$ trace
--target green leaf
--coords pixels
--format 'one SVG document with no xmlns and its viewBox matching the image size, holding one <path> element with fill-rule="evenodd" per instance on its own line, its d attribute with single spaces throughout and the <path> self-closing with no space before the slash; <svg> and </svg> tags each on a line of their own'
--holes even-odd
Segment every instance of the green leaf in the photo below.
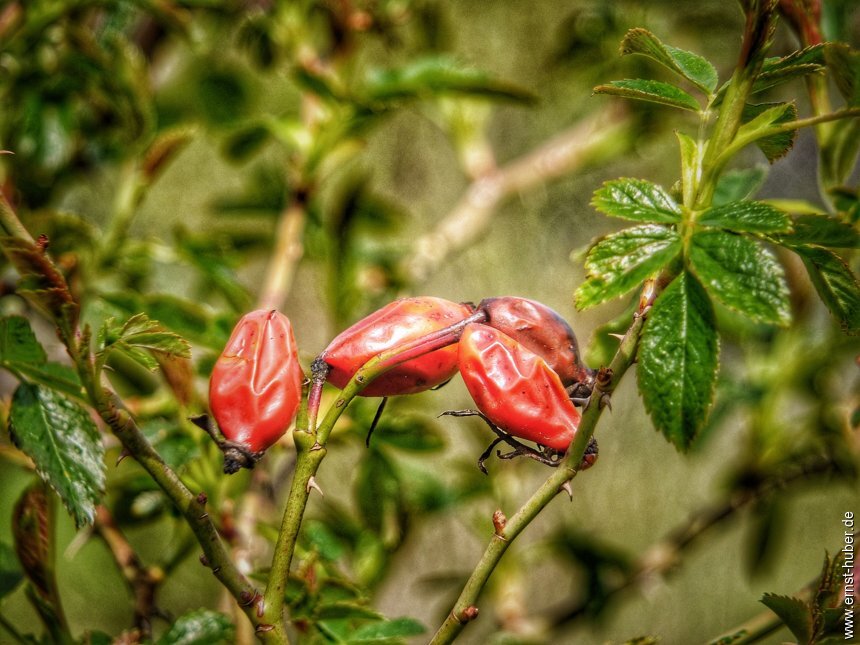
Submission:
<svg viewBox="0 0 860 645">
<path fill-rule="evenodd" d="M 387 417 L 383 416 L 383 420 L 378 425 L 373 440 L 399 449 L 417 452 L 433 452 L 441 450 L 445 445 L 445 440 L 437 425 L 422 415 L 414 414 L 392 414 Z"/>
<path fill-rule="evenodd" d="M 737 201 L 710 208 L 701 213 L 697 221 L 701 225 L 727 229 L 732 231 L 762 233 L 773 233 L 789 231 L 791 227 L 791 220 L 785 212 L 762 202 L 750 201 Z"/>
<path fill-rule="evenodd" d="M 303 536 L 308 544 L 308 548 L 314 549 L 324 560 L 333 561 L 337 560 L 344 555 L 345 549 L 343 542 L 325 523 L 318 520 L 311 520 L 303 522 L 302 530 Z"/>
<path fill-rule="evenodd" d="M 431 98 L 438 95 L 453 94 L 524 103 L 532 103 L 535 99 L 533 94 L 512 84 L 494 78 L 485 72 L 465 67 L 446 57 L 432 57 L 412 62 L 401 69 L 375 70 L 365 82 L 361 95 L 365 100 L 378 103 L 417 98 Z"/>
<path fill-rule="evenodd" d="M 23 579 L 23 574 L 13 547 L 4 542 L 0 542 L 0 599 L 13 592 Z"/>
<path fill-rule="evenodd" d="M 401 639 L 422 634 L 426 631 L 425 627 L 415 619 L 404 617 L 385 621 L 369 623 L 358 628 L 349 637 L 348 643 L 372 643 L 383 642 L 395 639 Z"/>
<path fill-rule="evenodd" d="M 383 619 L 382 615 L 371 608 L 355 602 L 343 601 L 338 601 L 319 605 L 315 613 L 315 618 L 319 620 L 341 620 L 345 619 L 354 620 L 368 620 L 377 621 Z"/>
<path fill-rule="evenodd" d="M 840 93 L 845 100 L 848 106 L 860 105 L 860 52 L 843 43 L 828 43 L 824 53 L 828 69 Z"/>
<path fill-rule="evenodd" d="M 674 259 L 681 250 L 681 239 L 673 229 L 659 225 L 648 224 L 630 228 L 604 237 L 591 247 L 586 258 L 585 267 L 588 273 L 586 281 L 580 286 L 575 295 L 577 307 L 584 309 L 621 295 L 639 285 Z"/>
<path fill-rule="evenodd" d="M 766 166 L 758 166 L 753 168 L 730 170 L 723 174 L 718 180 L 712 201 L 712 206 L 719 206 L 730 202 L 739 201 L 752 197 L 762 185 L 767 175 L 768 170 Z"/>
<path fill-rule="evenodd" d="M 823 74 L 825 70 L 824 63 L 824 44 L 816 44 L 794 52 L 784 57 L 769 58 L 764 61 L 761 70 L 754 83 L 752 92 L 756 93 L 794 79 L 803 77 L 812 74 Z"/>
<path fill-rule="evenodd" d="M 598 86 L 593 89 L 594 94 L 605 94 L 646 101 L 666 105 L 696 112 L 700 111 L 700 106 L 694 97 L 676 86 L 665 82 L 642 79 L 625 79 Z"/>
<path fill-rule="evenodd" d="M 100 349 L 97 353 L 98 359 L 103 362 L 111 351 L 118 350 L 150 370 L 157 369 L 158 364 L 153 356 L 191 358 L 190 344 L 178 335 L 165 329 L 158 321 L 152 320 L 143 312 L 133 316 L 119 328 L 112 318 L 105 321 L 99 333 L 97 341 Z"/>
<path fill-rule="evenodd" d="M 794 249 L 804 262 L 812 282 L 822 300 L 829 310 L 839 321 L 843 330 L 853 333 L 860 331 L 860 286 L 856 277 L 846 263 L 832 252 L 820 247 L 806 246 Z"/>
<path fill-rule="evenodd" d="M 104 452 L 98 432 L 88 412 L 75 403 L 55 392 L 39 385 L 21 383 L 14 393 L 10 413 L 10 431 L 15 445 L 32 459 L 40 476 L 56 491 L 79 527 L 94 522 L 95 506 L 101 499 L 105 484 Z"/>
<path fill-rule="evenodd" d="M 793 231 L 775 236 L 776 241 L 785 246 L 791 246 L 814 245 L 832 248 L 860 248 L 860 233 L 857 228 L 835 218 L 823 215 L 801 215 L 793 218 Z"/>
<path fill-rule="evenodd" d="M 792 633 L 799 643 L 809 643 L 812 637 L 812 619 L 809 606 L 800 599 L 767 593 L 762 596 L 761 602 L 775 613 L 779 618 Z"/>
<path fill-rule="evenodd" d="M 377 533 L 396 524 L 396 517 L 400 509 L 402 488 L 401 482 L 393 465 L 388 458 L 378 451 L 370 451 L 359 466 L 354 490 L 356 495 L 359 508 L 365 525 Z"/>
<path fill-rule="evenodd" d="M 234 637 L 234 628 L 229 618 L 223 614 L 205 609 L 201 609 L 184 615 L 175 621 L 168 632 L 157 641 L 158 645 L 214 645 L 218 643 L 232 644 Z"/>
<path fill-rule="evenodd" d="M 47 358 L 44 350 L 36 338 L 27 320 L 19 315 L 0 319 L 0 366 L 10 370 L 18 377 L 50 387 L 68 395 L 79 398 L 82 396 L 82 388 L 77 375 L 71 368 L 57 363 L 47 362 Z"/>
<path fill-rule="evenodd" d="M 679 206 L 666 190 L 655 184 L 639 179 L 622 178 L 605 182 L 594 194 L 591 205 L 602 213 L 635 221 L 654 223 L 676 223 L 681 221 L 681 210 Z"/>
<path fill-rule="evenodd" d="M 639 54 L 649 57 L 667 68 L 685 78 L 709 95 L 713 94 L 718 82 L 718 76 L 715 68 L 705 58 L 693 53 L 666 45 L 650 32 L 641 28 L 636 28 L 628 31 L 621 44 L 622 55 Z"/>
<path fill-rule="evenodd" d="M 707 294 L 693 275 L 684 272 L 675 279 L 658 298 L 649 313 L 643 332 L 638 357 L 638 384 L 646 407 L 657 429 L 680 450 L 687 450 L 705 423 L 714 395 L 718 361 L 718 342 L 712 305 Z"/>
<path fill-rule="evenodd" d="M 695 272 L 706 288 L 728 307 L 736 310 L 756 321 L 786 326 L 790 321 L 790 302 L 782 268 L 773 254 L 759 243 L 742 236 L 719 231 L 701 231 L 694 234 L 689 254 L 690 261 Z"/>
<path fill-rule="evenodd" d="M 797 110 L 795 104 L 791 103 L 749 104 L 745 105 L 742 117 L 744 123 L 739 130 L 736 137 L 736 141 L 743 141 L 744 145 L 754 142 L 761 149 L 768 161 L 772 163 L 786 154 L 793 146 L 796 135 L 796 130 L 774 134 L 767 134 L 771 127 L 792 121 L 797 120 Z"/>
<path fill-rule="evenodd" d="M 47 357 L 45 352 L 32 330 L 28 320 L 20 316 L 12 316 L 0 319 L 0 360 L 4 363 L 23 363 L 40 364 L 46 362 Z"/>
</svg>

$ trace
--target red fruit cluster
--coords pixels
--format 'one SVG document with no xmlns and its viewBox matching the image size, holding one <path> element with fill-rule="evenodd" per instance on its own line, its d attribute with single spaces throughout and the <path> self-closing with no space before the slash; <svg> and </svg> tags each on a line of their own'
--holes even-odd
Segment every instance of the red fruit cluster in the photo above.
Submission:
<svg viewBox="0 0 860 645">
<path fill-rule="evenodd" d="M 431 296 L 400 299 L 367 316 L 337 336 L 314 363 L 315 382 L 309 400 L 309 416 L 314 424 L 323 380 L 343 389 L 365 363 L 384 352 L 395 355 L 408 346 L 410 359 L 395 364 L 365 387 L 360 395 L 383 397 L 417 393 L 446 382 L 459 371 L 480 412 L 506 442 L 516 436 L 557 452 L 565 452 L 576 434 L 581 416 L 567 393 L 589 383 L 592 374 L 581 362 L 576 338 L 567 323 L 553 310 L 535 301 L 513 297 L 488 298 L 477 305 L 459 304 Z M 223 435 L 227 438 L 225 469 L 228 473 L 249 465 L 284 434 L 295 416 L 301 399 L 303 377 L 289 320 L 278 312 L 258 310 L 240 319 L 214 369 L 210 380 L 210 406 Z"/>
<path fill-rule="evenodd" d="M 588 382 L 591 372 L 582 364 L 575 335 L 567 323 L 553 310 L 538 302 L 518 297 L 486 298 L 476 307 L 431 297 L 416 297 L 393 302 L 342 332 L 319 357 L 330 369 L 326 379 L 342 389 L 362 365 L 381 352 L 394 349 L 433 333 L 436 337 L 448 329 L 451 345 L 400 364 L 376 379 L 360 393 L 364 396 L 388 396 L 414 393 L 428 389 L 448 380 L 459 370 L 477 406 L 486 419 L 509 434 L 561 451 L 566 450 L 575 435 L 580 416 L 564 388 Z"/>
</svg>

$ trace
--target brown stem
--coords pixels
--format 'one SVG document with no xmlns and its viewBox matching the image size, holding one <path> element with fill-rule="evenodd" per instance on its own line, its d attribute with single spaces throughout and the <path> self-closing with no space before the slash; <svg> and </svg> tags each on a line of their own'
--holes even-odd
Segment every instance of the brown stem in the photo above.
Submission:
<svg viewBox="0 0 860 645">
<path fill-rule="evenodd" d="M 258 305 L 259 309 L 273 309 L 280 310 L 291 288 L 297 266 L 303 254 L 303 245 L 302 241 L 306 218 L 304 202 L 297 198 L 291 201 L 280 217 L 277 228 L 274 249 L 264 276 L 264 283 L 259 296 Z"/>
<path fill-rule="evenodd" d="M 471 183 L 453 209 L 443 218 L 435 229 L 419 238 L 405 267 L 408 277 L 414 282 L 422 282 L 452 255 L 466 248 L 480 238 L 490 226 L 495 211 L 506 199 L 569 173 L 592 161 L 608 147 L 618 142 L 630 121 L 625 113 L 615 109 L 590 116 L 528 153 L 479 177 Z"/>
<path fill-rule="evenodd" d="M 95 532 L 105 543 L 132 593 L 134 600 L 134 625 L 144 640 L 152 638 L 151 618 L 159 613 L 155 603 L 156 591 L 164 579 L 163 571 L 156 567 L 145 567 L 134 549 L 117 525 L 110 511 L 103 505 L 96 507 L 96 516 L 93 528 Z"/>
</svg>

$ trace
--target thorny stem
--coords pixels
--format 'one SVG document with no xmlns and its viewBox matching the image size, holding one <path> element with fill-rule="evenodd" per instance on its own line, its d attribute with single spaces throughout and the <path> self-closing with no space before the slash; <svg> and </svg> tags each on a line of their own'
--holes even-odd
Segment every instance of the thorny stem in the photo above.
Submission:
<svg viewBox="0 0 860 645">
<path fill-rule="evenodd" d="M 451 611 L 432 639 L 431 645 L 451 644 L 469 622 L 477 616 L 476 602 L 491 574 L 512 542 L 547 505 L 559 494 L 561 487 L 576 476 L 578 469 L 602 412 L 604 396 L 608 396 L 634 361 L 645 316 L 637 315 L 624 337 L 609 367 L 601 370 L 597 378 L 593 392 L 585 408 L 574 440 L 563 462 L 532 496 L 504 526 L 497 525 L 494 534 Z"/>
<path fill-rule="evenodd" d="M 477 312 L 462 321 L 379 354 L 363 365 L 354 375 L 329 408 L 319 427 L 314 432 L 312 420 L 315 416 L 315 412 L 308 410 L 308 400 L 314 400 L 316 382 L 311 385 L 310 395 L 302 398 L 304 402 L 298 414 L 294 436 L 297 452 L 297 461 L 271 568 L 268 587 L 265 592 L 263 622 L 268 625 L 281 625 L 284 601 L 284 591 L 302 520 L 313 483 L 313 478 L 326 454 L 325 444 L 338 419 L 358 393 L 378 377 L 404 362 L 457 342 L 464 328 L 469 323 L 484 319 L 485 312 Z M 267 634 L 257 634 L 265 640 Z"/>
<path fill-rule="evenodd" d="M 739 511 L 756 501 L 774 493 L 795 482 L 806 480 L 812 476 L 832 473 L 838 466 L 831 458 L 814 458 L 782 476 L 765 479 L 756 487 L 735 492 L 725 501 L 705 507 L 696 512 L 685 522 L 674 529 L 664 538 L 649 548 L 638 560 L 636 565 L 623 579 L 618 581 L 605 592 L 607 598 L 642 583 L 646 583 L 674 569 L 680 562 L 681 554 L 707 532 L 731 518 Z M 566 624 L 585 614 L 588 609 L 588 602 L 579 602 L 553 611 L 550 623 L 554 626 Z"/>
<path fill-rule="evenodd" d="M 205 501 L 191 492 L 154 449 L 130 414 L 116 403 L 116 394 L 99 382 L 90 348 L 80 345 L 80 329 L 59 325 L 59 332 L 88 396 L 89 403 L 122 444 L 124 448 L 148 473 L 182 514 L 202 547 L 206 561 L 217 578 L 237 600 L 255 593 L 253 588 L 232 562 L 205 508 Z M 7 234 L 28 245 L 36 245 L 31 237 L 4 196 L 0 195 L 0 228 Z M 44 256 L 45 266 L 51 269 L 49 278 L 55 281 L 54 288 L 68 295 L 68 288 L 62 276 L 47 256 Z M 256 626 L 260 622 L 254 607 L 246 606 L 242 609 Z M 278 627 L 271 631 L 274 642 L 286 642 L 286 636 Z"/>
</svg>

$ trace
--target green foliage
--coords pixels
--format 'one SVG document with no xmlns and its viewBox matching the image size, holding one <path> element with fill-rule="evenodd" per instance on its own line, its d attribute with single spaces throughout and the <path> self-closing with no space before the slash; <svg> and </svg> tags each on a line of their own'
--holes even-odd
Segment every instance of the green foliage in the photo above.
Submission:
<svg viewBox="0 0 860 645">
<path fill-rule="evenodd" d="M 637 28 L 628 31 L 621 43 L 622 54 L 641 54 L 652 59 L 696 85 L 699 89 L 707 94 L 713 94 L 716 88 L 718 80 L 717 72 L 711 63 L 699 55 L 664 44 L 653 34 L 644 29 Z"/>
<path fill-rule="evenodd" d="M 609 215 L 637 221 L 653 223 L 675 223 L 681 220 L 681 212 L 679 206 L 667 192 L 659 186 L 643 180 L 633 179 L 620 179 L 607 182 L 595 192 L 592 204 L 597 210 Z"/>
<path fill-rule="evenodd" d="M 108 319 L 100 329 L 96 342 L 96 356 L 99 363 L 104 364 L 111 352 L 115 351 L 120 352 L 150 370 L 158 369 L 158 360 L 170 357 L 191 358 L 191 348 L 189 343 L 178 335 L 165 329 L 158 321 L 152 320 L 145 314 L 141 313 L 133 316 L 120 326 L 114 319 Z"/>
<path fill-rule="evenodd" d="M 652 309 L 642 335 L 638 373 L 639 385 L 646 407 L 659 430 L 679 449 L 687 450 L 705 422 L 715 389 L 718 360 L 718 343 L 712 306 L 706 292 L 695 278 L 688 273 L 682 273 L 668 286 Z"/>
<path fill-rule="evenodd" d="M 105 486 L 105 473 L 104 456 L 98 431 L 86 410 L 58 393 L 37 384 L 21 383 L 15 391 L 10 412 L 10 433 L 17 447 L 32 459 L 40 475 L 58 494 L 79 527 L 94 522 L 95 505 L 100 502 Z"/>
<path fill-rule="evenodd" d="M 611 95 L 665 105 L 695 112 L 700 111 L 701 107 L 695 98 L 680 88 L 667 82 L 642 79 L 626 79 L 624 80 L 612 81 L 594 88 L 594 93 Z"/>
<path fill-rule="evenodd" d="M 229 618 L 223 614 L 208 610 L 202 609 L 184 615 L 178 618 L 167 632 L 157 641 L 157 645 L 196 645 L 230 643 L 234 642 L 234 635 L 235 629 Z"/>
</svg>

